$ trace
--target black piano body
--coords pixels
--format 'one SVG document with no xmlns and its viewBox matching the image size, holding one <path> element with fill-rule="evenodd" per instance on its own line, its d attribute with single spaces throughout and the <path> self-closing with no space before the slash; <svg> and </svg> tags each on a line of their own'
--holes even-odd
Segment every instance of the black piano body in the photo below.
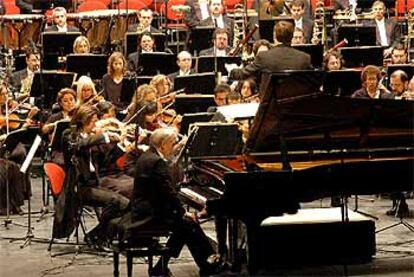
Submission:
<svg viewBox="0 0 414 277">
<path fill-rule="evenodd" d="M 246 225 L 248 234 L 254 234 L 263 219 L 269 216 L 274 216 L 297 212 L 301 202 L 306 202 L 330 196 L 344 196 L 413 190 L 414 146 L 413 121 L 414 101 L 357 99 L 327 95 L 320 91 L 323 77 L 320 72 L 310 71 L 290 71 L 281 73 L 270 73 L 263 79 L 267 84 L 257 113 L 253 121 L 243 155 L 238 157 L 211 158 L 207 157 L 194 161 L 194 166 L 198 190 L 218 189 L 220 193 L 214 197 L 206 197 L 206 207 L 210 214 L 243 221 Z M 249 259 L 249 267 L 253 272 L 256 266 L 254 259 Z"/>
</svg>

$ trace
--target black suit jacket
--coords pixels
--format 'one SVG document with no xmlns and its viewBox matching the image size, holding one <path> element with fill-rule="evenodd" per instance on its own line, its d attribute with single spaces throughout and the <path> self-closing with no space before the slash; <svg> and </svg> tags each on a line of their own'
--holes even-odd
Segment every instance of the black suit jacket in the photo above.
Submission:
<svg viewBox="0 0 414 277">
<path fill-rule="evenodd" d="M 135 173 L 133 198 L 131 204 L 131 208 L 134 218 L 141 219 L 151 217 L 154 219 L 164 222 L 173 221 L 178 218 L 182 218 L 185 212 L 178 197 L 177 191 L 172 183 L 169 169 L 166 161 L 162 159 L 154 148 L 151 148 L 139 157 L 136 164 Z"/>
<path fill-rule="evenodd" d="M 214 47 L 210 47 L 212 48 L 208 48 L 200 51 L 199 56 L 214 56 Z M 228 46 L 226 49 L 226 54 L 228 55 L 231 50 L 230 46 L 229 48 Z"/>
<path fill-rule="evenodd" d="M 178 75 L 179 77 L 179 71 L 176 71 L 176 72 L 169 74 L 168 77 L 172 82 L 173 84 L 175 79 Z M 196 73 L 194 69 L 190 69 L 190 73 L 189 73 L 190 75 Z"/>
<path fill-rule="evenodd" d="M 136 24 L 130 25 L 128 28 L 128 32 L 136 32 L 138 31 L 138 27 L 139 25 L 137 22 Z M 150 31 L 148 32 L 153 33 L 159 33 L 162 32 L 158 29 L 152 26 L 150 26 Z"/>
<path fill-rule="evenodd" d="M 45 32 L 57 32 L 58 30 L 57 26 L 55 25 L 53 25 L 45 29 Z M 76 26 L 68 25 L 67 27 L 67 31 L 70 32 L 79 32 L 79 30 Z"/>
<path fill-rule="evenodd" d="M 245 79 L 249 77 L 253 77 L 263 72 L 274 72 L 286 70 L 304 70 L 312 68 L 310 55 L 303 52 L 295 49 L 289 46 L 279 45 L 269 50 L 258 54 L 253 62 L 245 67 L 240 69 L 236 69 L 232 70 L 231 74 L 231 78 L 238 80 Z"/>
<path fill-rule="evenodd" d="M 230 18 L 225 15 L 223 15 L 223 19 L 226 31 L 227 31 L 229 44 L 230 46 L 233 40 L 234 28 L 234 20 Z M 201 21 L 200 24 L 202 26 L 213 26 L 215 25 L 213 20 L 211 16 Z"/>
<path fill-rule="evenodd" d="M 26 78 L 27 78 L 28 74 L 27 68 L 20 70 L 13 73 L 12 75 L 11 82 L 14 88 L 15 88 L 18 90 L 20 90 L 21 85 L 21 81 Z"/>
</svg>

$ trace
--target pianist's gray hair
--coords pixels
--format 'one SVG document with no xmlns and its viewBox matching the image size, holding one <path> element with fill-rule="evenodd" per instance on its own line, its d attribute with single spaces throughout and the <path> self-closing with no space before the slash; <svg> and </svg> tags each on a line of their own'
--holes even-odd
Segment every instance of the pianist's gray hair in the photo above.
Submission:
<svg viewBox="0 0 414 277">
<path fill-rule="evenodd" d="M 162 144 L 170 138 L 173 137 L 177 137 L 177 133 L 175 129 L 173 128 L 167 127 L 165 128 L 160 128 L 155 130 L 150 137 L 150 145 L 158 149 Z"/>
</svg>

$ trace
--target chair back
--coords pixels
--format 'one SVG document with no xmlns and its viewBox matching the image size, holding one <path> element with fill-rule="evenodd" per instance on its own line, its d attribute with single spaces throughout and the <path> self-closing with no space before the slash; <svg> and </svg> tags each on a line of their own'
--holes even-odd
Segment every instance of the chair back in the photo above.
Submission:
<svg viewBox="0 0 414 277">
<path fill-rule="evenodd" d="M 55 163 L 51 162 L 46 162 L 44 165 L 44 170 L 49 180 L 52 194 L 55 198 L 59 196 L 59 195 L 62 191 L 65 177 L 65 173 L 62 167 Z"/>
</svg>

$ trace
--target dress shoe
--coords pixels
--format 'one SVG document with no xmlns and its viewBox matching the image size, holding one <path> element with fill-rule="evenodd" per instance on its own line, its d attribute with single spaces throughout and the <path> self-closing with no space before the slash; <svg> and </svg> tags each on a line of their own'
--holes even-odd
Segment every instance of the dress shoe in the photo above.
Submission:
<svg viewBox="0 0 414 277">
<path fill-rule="evenodd" d="M 393 206 L 390 210 L 386 211 L 386 215 L 391 216 L 395 216 L 397 210 L 397 206 L 395 206 L 397 205 Z"/>
<path fill-rule="evenodd" d="M 161 266 L 157 266 L 157 265 L 149 271 L 149 276 L 154 277 L 174 277 L 174 275 L 170 270 L 168 267 L 163 270 L 162 270 Z"/>
</svg>

